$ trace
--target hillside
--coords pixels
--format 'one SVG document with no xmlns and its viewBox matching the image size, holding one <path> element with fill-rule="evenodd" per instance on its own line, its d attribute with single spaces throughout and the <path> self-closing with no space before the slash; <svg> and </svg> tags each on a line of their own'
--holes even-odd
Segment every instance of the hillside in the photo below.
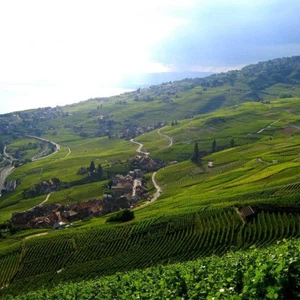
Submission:
<svg viewBox="0 0 300 300">
<path fill-rule="evenodd" d="M 0 116 L 3 151 L 1 170 L 11 170 L 7 181 L 17 184 L 15 189 L 4 191 L 0 199 L 1 238 L 0 243 L 0 275 L 1 295 L 20 294 L 32 290 L 51 287 L 62 282 L 89 280 L 102 276 L 160 265 L 189 261 L 214 255 L 223 256 L 229 251 L 237 251 L 252 248 L 262 249 L 279 240 L 299 237 L 300 231 L 299 172 L 300 134 L 300 56 L 270 61 L 248 66 L 239 71 L 233 71 L 198 79 L 187 79 L 163 84 L 109 98 L 93 99 L 69 106 L 18 112 Z M 28 211 L 46 211 L 52 207 L 63 214 L 67 208 L 78 204 L 97 203 L 103 204 L 104 195 L 110 194 L 116 174 L 128 174 L 141 168 L 143 176 L 137 180 L 143 181 L 142 189 L 147 190 L 146 197 L 130 202 L 136 219 L 125 224 L 105 222 L 113 213 L 93 218 L 80 218 L 63 230 L 54 230 L 50 227 L 20 229 L 9 221 L 13 213 Z M 197 142 L 200 160 L 195 164 L 191 160 Z M 137 143 L 142 143 L 143 151 L 137 153 Z M 91 172 L 91 161 L 95 166 Z M 155 191 L 157 196 L 150 200 Z"/>
<path fill-rule="evenodd" d="M 35 299 L 39 298 L 56 299 L 92 299 L 126 299 L 130 298 L 137 299 L 163 299 L 167 298 L 178 299 L 210 299 L 214 298 L 227 299 L 299 299 L 299 288 L 299 240 L 289 241 L 285 241 L 264 249 L 229 253 L 222 258 L 214 256 L 186 263 L 148 268 L 148 269 L 129 272 L 76 283 L 62 284 L 56 286 L 51 290 L 40 290 L 18 297 L 14 296 L 7 299 Z"/>
</svg>

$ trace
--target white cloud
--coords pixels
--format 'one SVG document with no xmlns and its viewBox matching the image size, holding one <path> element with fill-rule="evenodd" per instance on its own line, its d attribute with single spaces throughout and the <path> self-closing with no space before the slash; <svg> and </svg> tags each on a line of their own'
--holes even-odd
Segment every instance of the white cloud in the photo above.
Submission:
<svg viewBox="0 0 300 300">
<path fill-rule="evenodd" d="M 85 95 L 98 96 L 95 94 L 91 95 L 90 91 L 97 91 L 98 86 L 116 85 L 118 81 L 128 73 L 168 71 L 168 67 L 151 59 L 151 49 L 171 32 L 187 21 L 172 14 L 172 9 L 181 9 L 193 5 L 194 1 L 190 0 L 156 0 L 144 2 L 133 0 L 87 1 L 54 0 L 50 1 L 28 0 L 0 1 L 0 37 L 1 41 L 0 54 L 0 94 L 2 107 L 8 93 L 12 102 L 22 98 L 20 92 L 35 98 L 33 86 L 37 84 L 41 86 L 60 86 L 61 92 L 65 86 L 66 94 L 77 86 L 87 89 Z M 20 88 L 14 93 L 12 89 L 17 89 L 17 84 L 30 85 L 30 89 L 26 90 Z"/>
</svg>

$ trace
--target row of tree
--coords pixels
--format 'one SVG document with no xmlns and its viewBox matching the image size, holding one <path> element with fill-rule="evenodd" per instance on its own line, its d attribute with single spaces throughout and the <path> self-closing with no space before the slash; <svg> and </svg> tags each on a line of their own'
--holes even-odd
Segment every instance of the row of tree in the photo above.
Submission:
<svg viewBox="0 0 300 300">
<path fill-rule="evenodd" d="M 98 176 L 96 177 L 102 178 L 103 176 L 103 169 L 101 165 L 102 164 L 98 164 L 97 169 L 94 162 L 95 161 L 91 161 L 89 168 L 89 171 L 92 177 L 93 174 L 95 174 Z"/>
<path fill-rule="evenodd" d="M 194 146 L 194 151 L 192 157 L 191 156 L 191 161 L 194 163 L 199 163 L 201 160 L 201 152 L 200 154 L 198 143 L 196 142 Z M 217 145 L 217 143 L 215 139 L 212 142 L 211 149 L 211 153 L 217 152 L 219 149 Z M 233 148 L 235 145 L 235 143 L 234 139 L 231 139 L 229 145 L 230 143 L 230 148 Z M 224 147 L 221 147 L 222 151 Z"/>
</svg>

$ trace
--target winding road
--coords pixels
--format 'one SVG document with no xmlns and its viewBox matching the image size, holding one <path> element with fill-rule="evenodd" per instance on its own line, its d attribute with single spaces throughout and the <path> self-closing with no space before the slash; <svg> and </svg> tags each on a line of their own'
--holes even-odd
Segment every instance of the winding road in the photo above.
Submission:
<svg viewBox="0 0 300 300">
<path fill-rule="evenodd" d="M 56 153 L 60 150 L 61 146 L 58 144 L 49 140 L 39 137 L 30 135 L 26 135 L 31 138 L 36 139 L 45 143 L 49 143 L 55 146 L 55 148 L 56 148 L 54 152 L 48 155 L 42 156 L 40 155 L 43 155 L 43 151 L 39 154 L 33 157 L 32 160 L 33 161 L 39 160 L 50 156 L 51 155 L 55 154 Z"/>
<path fill-rule="evenodd" d="M 13 162 L 14 158 L 6 152 L 6 146 L 4 146 L 3 153 L 6 158 L 5 159 L 11 163 L 7 166 L 2 168 L 0 168 L 0 197 L 1 195 L 1 190 L 4 189 L 5 189 L 5 181 L 8 176 L 12 173 L 15 168 L 13 165 Z"/>
<path fill-rule="evenodd" d="M 158 132 L 158 134 L 162 136 L 167 138 L 168 140 L 169 138 L 169 145 L 166 147 L 168 148 L 172 146 L 173 144 L 173 139 L 167 135 L 161 133 L 159 129 Z"/>
<path fill-rule="evenodd" d="M 33 210 L 35 207 L 40 206 L 47 202 L 48 201 L 50 196 L 51 196 L 52 192 L 48 194 L 47 195 L 45 199 L 45 200 L 42 201 L 42 202 L 31 208 L 28 210 Z"/>
<path fill-rule="evenodd" d="M 155 177 L 156 177 L 157 172 L 153 172 L 152 177 L 152 181 L 156 191 L 153 195 L 151 199 L 138 207 L 139 208 L 143 207 L 157 200 L 160 196 L 162 192 L 162 189 L 158 184 Z M 142 150 L 143 146 L 144 145 L 140 143 L 133 140 L 135 139 L 131 139 L 130 142 L 138 145 L 136 152 L 140 154 L 144 154 L 147 156 L 151 155 L 150 154 L 150 152 L 147 152 Z M 158 134 L 169 139 L 169 144 L 167 147 L 167 148 L 172 146 L 173 144 L 173 139 L 167 135 L 161 133 L 160 130 L 157 130 Z"/>
<path fill-rule="evenodd" d="M 139 146 L 136 151 L 137 153 L 141 154 L 145 154 L 147 157 L 150 153 L 151 152 L 144 151 L 142 150 L 143 146 L 144 145 L 138 142 L 134 141 L 134 139 L 130 139 L 130 142 L 135 144 L 139 145 Z"/>
</svg>

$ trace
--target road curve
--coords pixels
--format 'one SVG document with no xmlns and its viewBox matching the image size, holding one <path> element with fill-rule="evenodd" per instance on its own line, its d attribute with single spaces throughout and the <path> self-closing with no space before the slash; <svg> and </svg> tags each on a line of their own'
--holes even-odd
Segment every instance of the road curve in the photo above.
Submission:
<svg viewBox="0 0 300 300">
<path fill-rule="evenodd" d="M 11 163 L 7 166 L 2 168 L 0 168 L 0 197 L 1 195 L 1 190 L 4 189 L 5 189 L 5 182 L 7 177 L 14 171 L 15 167 L 13 166 L 13 162 L 14 158 L 6 152 L 6 146 L 4 146 L 3 153 L 6 158 L 5 159 Z"/>
<path fill-rule="evenodd" d="M 154 186 L 156 189 L 156 191 L 150 201 L 152 202 L 157 200 L 157 198 L 161 195 L 162 191 L 161 187 L 158 184 L 155 178 L 156 177 L 156 173 L 158 172 L 154 172 L 152 175 L 152 181 L 154 185 Z"/>
<path fill-rule="evenodd" d="M 48 155 L 40 157 L 34 157 L 33 156 L 32 161 L 34 161 L 38 160 L 43 159 L 58 152 L 60 150 L 61 146 L 58 144 L 49 140 L 39 137 L 30 135 L 26 135 L 31 138 L 36 139 L 43 142 L 49 143 L 55 146 L 56 148 L 54 152 Z"/>
<path fill-rule="evenodd" d="M 134 139 L 130 139 L 130 142 L 135 144 L 139 145 L 139 146 L 136 151 L 137 153 L 144 154 L 147 156 L 150 155 L 150 152 L 144 151 L 142 150 L 143 146 L 144 145 L 138 142 L 134 141 Z"/>
<path fill-rule="evenodd" d="M 33 210 L 35 207 L 40 206 L 47 202 L 48 201 L 50 196 L 51 196 L 52 192 L 48 193 L 50 194 L 47 194 L 46 198 L 44 199 L 46 200 L 44 200 L 39 204 L 29 209 L 29 210 Z"/>
<path fill-rule="evenodd" d="M 167 148 L 172 146 L 173 144 L 173 139 L 169 136 L 161 133 L 159 129 L 158 132 L 158 134 L 162 136 L 167 138 L 168 140 L 169 138 L 169 146 L 168 144 Z"/>
</svg>

